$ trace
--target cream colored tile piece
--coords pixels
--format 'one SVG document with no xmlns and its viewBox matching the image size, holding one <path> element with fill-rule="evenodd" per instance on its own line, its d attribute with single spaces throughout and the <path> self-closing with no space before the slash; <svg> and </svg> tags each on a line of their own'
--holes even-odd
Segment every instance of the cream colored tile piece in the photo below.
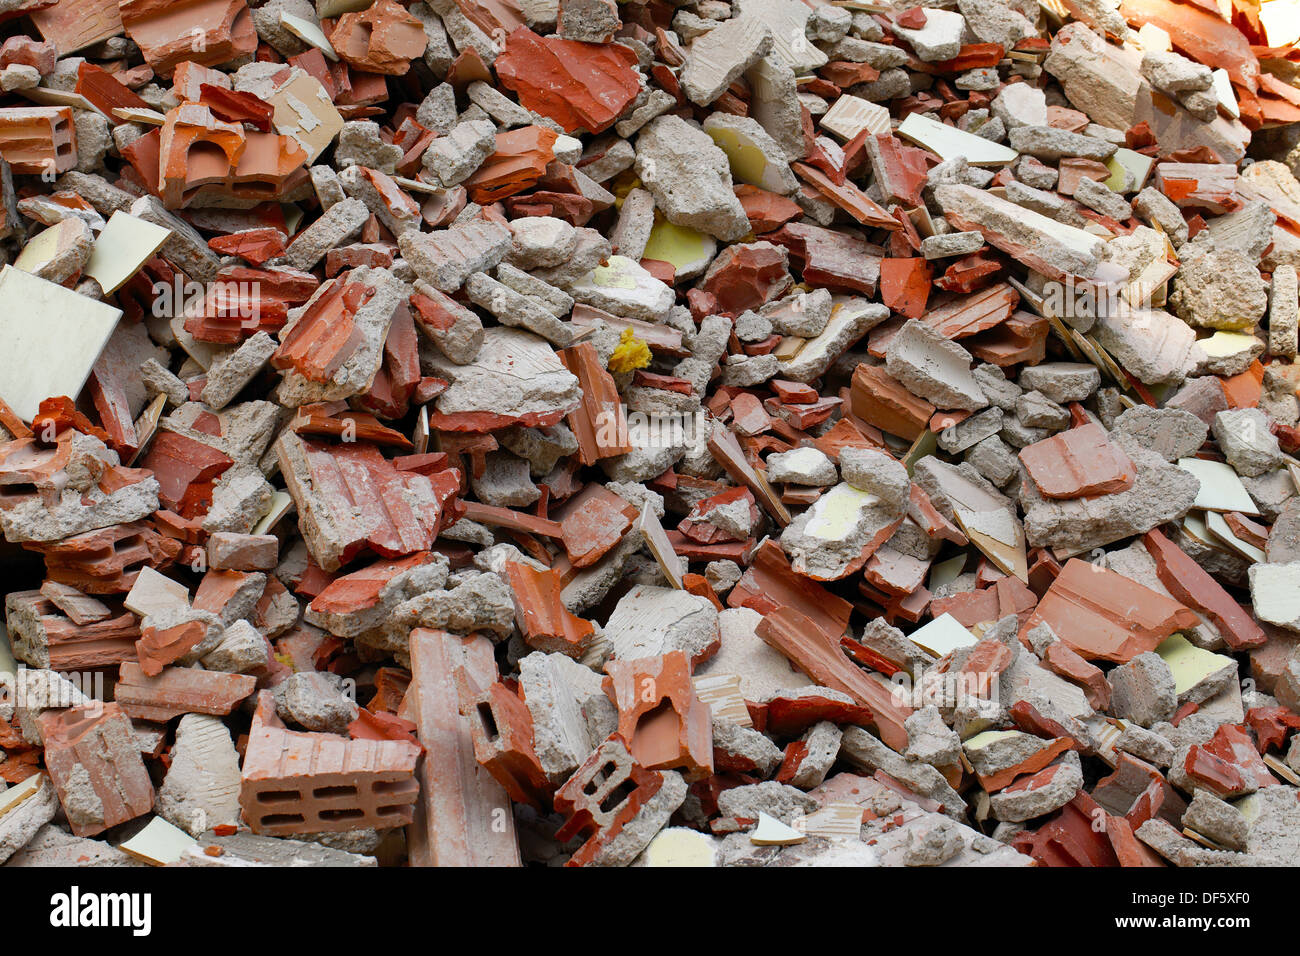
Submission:
<svg viewBox="0 0 1300 956">
<path fill-rule="evenodd" d="M 273 106 L 273 125 L 276 132 L 293 137 L 306 150 L 309 165 L 331 144 L 342 128 L 343 120 L 322 85 L 314 78 L 303 71 L 273 93 L 268 101 Z"/>
<path fill-rule="evenodd" d="M 1266 552 L 1236 535 L 1232 530 L 1221 513 L 1211 511 L 1206 513 L 1206 525 L 1211 534 L 1230 550 L 1252 562 L 1266 562 Z"/>
<path fill-rule="evenodd" d="M 820 126 L 846 142 L 852 139 L 865 129 L 875 134 L 887 134 L 891 131 L 890 114 L 888 109 L 859 97 L 846 94 L 840 96 L 819 121 Z"/>
<path fill-rule="evenodd" d="M 121 310 L 29 274 L 8 264 L 0 272 L 0 397 L 27 423 L 36 415 L 40 402 L 50 396 L 78 396 L 99 356 L 113 332 L 122 314 Z"/>
<path fill-rule="evenodd" d="M 340 59 L 319 24 L 283 11 L 280 17 L 280 25 L 292 34 L 304 42 L 318 49 L 329 59 L 335 61 Z"/>
<path fill-rule="evenodd" d="M 803 830 L 807 835 L 833 839 L 837 838 L 860 839 L 863 813 L 864 807 L 855 804 L 844 802 L 830 803 L 807 815 L 803 822 Z"/>
<path fill-rule="evenodd" d="M 762 846 L 784 846 L 798 844 L 804 842 L 807 838 L 806 834 L 787 825 L 765 813 L 760 812 L 757 826 L 750 833 L 751 844 Z"/>
<path fill-rule="evenodd" d="M 740 676 L 735 674 L 709 674 L 692 678 L 692 682 L 696 695 L 710 707 L 713 717 L 725 719 L 744 727 L 752 727 L 752 720 L 741 689 L 742 684 Z"/>
<path fill-rule="evenodd" d="M 38 792 L 43 782 L 47 779 L 45 774 L 37 773 L 29 776 L 19 783 L 15 784 L 0 792 L 0 819 Z"/>
<path fill-rule="evenodd" d="M 717 865 L 717 856 L 713 838 L 703 833 L 683 827 L 669 827 L 659 832 L 635 861 L 634 866 L 659 868 L 712 867 Z"/>
<path fill-rule="evenodd" d="M 1177 463 L 1179 467 L 1196 477 L 1201 483 L 1193 507 L 1218 512 L 1238 511 L 1244 514 L 1256 515 L 1260 513 L 1234 469 L 1226 463 L 1194 458 L 1181 458 Z"/>
<path fill-rule="evenodd" d="M 944 613 L 909 635 L 913 643 L 937 657 L 942 657 L 960 648 L 972 646 L 979 642 L 976 637 L 950 614 Z"/>
<path fill-rule="evenodd" d="M 680 562 L 662 526 L 653 511 L 646 507 L 641 510 L 637 525 L 644 536 L 646 544 L 670 583 L 675 589 L 683 589 L 680 568 Z"/>
<path fill-rule="evenodd" d="M 113 117 L 123 121 L 139 123 L 147 125 L 162 126 L 165 122 L 165 115 L 157 110 L 134 107 L 119 107 L 112 110 Z"/>
<path fill-rule="evenodd" d="M 1220 67 L 1212 72 L 1213 84 L 1211 88 L 1218 100 L 1219 106 L 1233 118 L 1240 118 L 1240 108 L 1227 71 Z"/>
<path fill-rule="evenodd" d="M 898 128 L 898 134 L 935 153 L 945 160 L 964 155 L 970 165 L 1002 165 L 1012 162 L 1019 155 L 1016 150 L 928 118 L 918 113 L 911 113 Z"/>
<path fill-rule="evenodd" d="M 1212 675 L 1234 665 L 1235 659 L 1197 647 L 1189 642 L 1182 634 L 1175 633 L 1160 644 L 1155 651 L 1167 664 L 1174 678 L 1176 694 L 1181 695 Z"/>
<path fill-rule="evenodd" d="M 275 491 L 272 496 L 271 505 L 268 511 L 257 523 L 250 533 L 254 535 L 267 535 L 273 527 L 288 514 L 294 510 L 293 498 L 286 492 L 282 491 Z"/>
<path fill-rule="evenodd" d="M 133 837 L 119 845 L 120 850 L 151 865 L 162 866 L 179 861 L 184 853 L 192 847 L 198 846 L 198 842 L 182 830 L 171 824 L 161 817 L 155 816 L 149 823 Z"/>
<path fill-rule="evenodd" d="M 114 292 L 131 279 L 171 236 L 171 230 L 140 219 L 119 210 L 114 213 L 94 244 L 90 258 L 84 270 L 84 274 L 95 279 L 106 294 Z"/>
<path fill-rule="evenodd" d="M 141 617 L 175 608 L 183 608 L 189 606 L 189 591 L 184 585 L 148 567 L 144 567 L 139 572 L 135 582 L 124 600 L 124 607 Z"/>
<path fill-rule="evenodd" d="M 64 219 L 42 230 L 27 241 L 13 263 L 14 267 L 33 275 L 67 248 L 82 232 L 79 221 L 71 219 Z"/>
</svg>

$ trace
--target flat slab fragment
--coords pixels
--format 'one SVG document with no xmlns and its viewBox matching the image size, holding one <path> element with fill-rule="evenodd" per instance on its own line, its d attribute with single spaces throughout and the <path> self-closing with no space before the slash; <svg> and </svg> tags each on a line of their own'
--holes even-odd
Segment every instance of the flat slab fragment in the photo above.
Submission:
<svg viewBox="0 0 1300 956">
<path fill-rule="evenodd" d="M 1200 620 L 1191 609 L 1114 572 L 1078 559 L 1070 559 L 1021 630 L 1026 633 L 1041 623 L 1048 624 L 1061 640 L 1086 659 L 1125 663 L 1139 654 L 1152 650 L 1176 630 L 1196 627 Z"/>
<path fill-rule="evenodd" d="M 123 313 L 119 310 L 7 265 L 0 272 L 0 382 L 0 396 L 24 422 L 32 422 L 41 401 L 49 396 L 66 396 L 76 399 Z"/>
<path fill-rule="evenodd" d="M 1040 491 L 1049 498 L 1065 499 L 1114 493 L 1132 488 L 1137 470 L 1126 454 L 1108 440 L 1105 429 L 1095 423 L 1089 423 L 1028 446 L 1021 451 L 1020 458 Z"/>
</svg>

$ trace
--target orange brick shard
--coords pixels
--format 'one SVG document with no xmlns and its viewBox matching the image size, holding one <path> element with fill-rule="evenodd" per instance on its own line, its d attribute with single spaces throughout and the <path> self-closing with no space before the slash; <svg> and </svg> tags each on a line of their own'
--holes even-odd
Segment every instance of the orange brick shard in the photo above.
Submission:
<svg viewBox="0 0 1300 956">
<path fill-rule="evenodd" d="M 554 130 L 538 126 L 528 126 L 496 134 L 496 149 L 464 184 L 472 201 L 483 204 L 488 204 L 513 195 L 531 187 L 539 181 L 554 158 L 554 145 L 559 135 Z"/>
<path fill-rule="evenodd" d="M 1132 487 L 1136 478 L 1136 469 L 1129 457 L 1117 446 L 1110 442 L 1106 430 L 1096 423 L 1091 422 L 1027 446 L 1021 450 L 1019 457 L 1034 484 L 1043 495 L 1055 499 L 1068 499 L 1121 492 Z"/>
<path fill-rule="evenodd" d="M 165 666 L 182 658 L 200 644 L 207 635 L 207 625 L 204 621 L 190 621 L 167 628 L 145 627 L 136 646 L 140 667 L 147 676 L 158 676 Z"/>
<path fill-rule="evenodd" d="M 1039 623 L 1047 623 L 1060 639 L 1085 659 L 1125 663 L 1139 654 L 1152 650 L 1175 631 L 1198 626 L 1199 619 L 1195 612 L 1174 600 L 1109 570 L 1078 559 L 1071 559 L 1065 565 L 1021 629 L 1022 635 Z"/>
<path fill-rule="evenodd" d="M 45 761 L 71 827 L 76 836 L 88 837 L 147 813 L 154 807 L 154 790 L 136 742 L 131 723 L 117 703 L 97 703 L 87 706 L 44 712 L 38 719 L 45 746 Z"/>
<path fill-rule="evenodd" d="M 66 172 L 77 164 L 77 143 L 71 107 L 24 107 L 0 109 L 0 156 L 9 163 L 14 174 L 35 175 Z"/>
<path fill-rule="evenodd" d="M 356 313 L 373 292 L 359 283 L 349 282 L 344 278 L 331 279 L 287 334 L 270 360 L 271 366 L 283 370 L 292 369 L 311 381 L 327 382 L 363 342 L 362 332 L 355 322 Z"/>
<path fill-rule="evenodd" d="M 554 803 L 556 811 L 566 816 L 566 822 L 556 833 L 556 840 L 564 842 L 581 833 L 589 838 L 571 857 L 567 866 L 581 866 L 591 863 L 604 845 L 613 839 L 664 784 L 664 773 L 647 770 L 636 763 L 620 735 L 615 732 L 597 747 L 556 793 Z"/>
<path fill-rule="evenodd" d="M 579 379 L 583 399 L 578 408 L 569 414 L 567 421 L 579 443 L 578 457 L 583 465 L 591 465 L 602 459 L 628 453 L 632 450 L 629 438 L 625 412 L 613 377 L 600 361 L 597 351 L 591 343 L 585 342 L 562 350 L 557 353 L 565 367 Z"/>
<path fill-rule="evenodd" d="M 564 607 L 561 598 L 562 578 L 556 570 L 538 571 L 523 563 L 511 561 L 506 564 L 507 577 L 512 593 L 518 626 L 526 643 L 539 650 L 565 654 L 576 659 L 583 653 L 594 635 L 594 624 L 572 614 Z"/>
<path fill-rule="evenodd" d="M 192 61 L 204 66 L 216 66 L 255 52 L 258 41 L 251 14 L 244 0 L 118 0 L 121 21 L 129 37 L 136 42 L 150 67 L 160 76 L 167 76 L 183 61 Z"/>
<path fill-rule="evenodd" d="M 520 103 L 526 108 L 555 120 L 569 133 L 579 130 L 597 134 L 610 127 L 639 94 L 641 85 L 636 54 L 630 48 L 616 44 L 590 44 L 553 37 L 541 37 L 524 26 L 509 33 L 504 49 L 492 64 L 502 85 L 518 94 Z"/>
<path fill-rule="evenodd" d="M 188 437 L 169 431 L 161 431 L 155 436 L 141 465 L 152 471 L 160 486 L 159 499 L 168 508 L 187 518 L 192 518 L 206 513 L 213 484 L 234 463 L 232 459 L 208 445 Z"/>
<path fill-rule="evenodd" d="M 44 38 L 55 43 L 60 56 L 66 56 L 87 46 L 121 34 L 123 27 L 117 0 L 58 0 L 53 5 L 30 11 L 28 15 Z"/>
<path fill-rule="evenodd" d="M 460 667 L 456 675 L 461 713 L 468 719 L 471 730 L 475 758 L 503 787 L 511 799 L 541 809 L 553 789 L 535 753 L 532 716 L 524 702 L 500 681 L 480 690 L 465 668 Z"/>
<path fill-rule="evenodd" d="M 409 824 L 419 789 L 414 775 L 421 748 L 404 740 L 346 739 L 335 735 L 289 731 L 277 717 L 271 692 L 262 691 L 253 720 L 243 762 L 240 795 L 244 818 L 254 832 L 271 836 L 311 832 L 329 832 L 370 827 L 387 828 Z"/>
<path fill-rule="evenodd" d="M 927 313 L 921 321 L 948 339 L 959 339 L 993 328 L 1011 317 L 1020 299 L 1019 295 L 1008 283 L 998 283 L 978 292 L 941 303 Z"/>
<path fill-rule="evenodd" d="M 125 613 L 102 620 L 78 624 L 67 617 L 40 591 L 16 591 L 6 596 L 6 621 L 16 657 L 34 667 L 66 671 L 116 665 L 134 658 L 139 629 L 134 615 Z"/>
<path fill-rule="evenodd" d="M 869 424 L 909 441 L 913 441 L 927 430 L 929 420 L 936 410 L 932 404 L 914 395 L 891 377 L 882 367 L 862 364 L 856 368 L 851 379 L 850 401 L 853 414 Z"/>
<path fill-rule="evenodd" d="M 766 615 L 756 629 L 757 635 L 821 685 L 846 693 L 858 703 L 870 709 L 881 739 L 891 748 L 901 751 L 907 746 L 908 735 L 903 723 L 911 713 L 911 709 L 898 703 L 887 685 L 874 679 L 845 655 L 839 644 L 843 635 L 818 630 L 809 618 L 792 607 L 781 607 L 774 613 Z"/>
<path fill-rule="evenodd" d="M 185 102 L 168 113 L 160 134 L 158 192 L 168 208 L 182 208 L 200 198 L 223 197 L 271 201 L 309 178 L 304 166 L 308 155 L 292 137 L 255 131 L 245 132 L 242 122 L 225 122 L 217 118 L 208 106 L 200 103 Z"/>
<path fill-rule="evenodd" d="M 439 630 L 416 628 L 409 638 L 412 679 L 398 715 L 413 720 L 426 751 L 416 770 L 421 789 L 414 820 L 406 833 L 412 866 L 520 866 L 520 857 L 508 795 L 490 773 L 476 762 L 471 721 L 460 713 L 455 674 L 460 667 L 481 687 L 497 682 L 497 669 L 490 640 L 482 636 L 462 638 Z"/>
<path fill-rule="evenodd" d="M 594 564 L 620 541 L 631 527 L 639 513 L 631 503 L 597 483 L 592 483 L 565 505 L 560 519 L 562 543 L 573 568 L 581 568 Z"/>
<path fill-rule="evenodd" d="M 182 542 L 172 537 L 164 536 L 143 520 L 113 526 L 69 537 L 57 542 L 46 543 L 26 542 L 24 546 L 45 556 L 46 572 L 49 579 L 75 588 L 89 594 L 108 594 L 125 593 L 131 589 L 140 570 L 145 567 L 160 569 L 171 565 L 181 553 Z"/>
<path fill-rule="evenodd" d="M 137 662 L 128 661 L 121 664 L 114 690 L 115 701 L 131 719 L 162 723 L 188 712 L 222 717 L 232 712 L 233 708 L 255 691 L 257 680 L 254 676 L 182 667 L 168 667 L 156 676 L 147 676 Z"/>
<path fill-rule="evenodd" d="M 411 61 L 422 56 L 428 42 L 421 22 L 393 0 L 379 0 L 365 10 L 345 13 L 338 20 L 330 37 L 331 43 L 340 57 L 350 66 L 365 73 L 393 75 L 404 75 L 410 69 Z"/>
<path fill-rule="evenodd" d="M 461 471 L 450 468 L 429 475 L 399 470 L 371 444 L 351 443 L 330 446 L 302 439 L 288 430 L 277 440 L 276 447 L 289 492 L 298 508 L 299 521 L 314 561 L 325 571 L 333 571 L 366 550 L 391 558 L 429 550 L 444 523 L 451 524 L 462 512 L 457 498 L 461 481 Z"/>
<path fill-rule="evenodd" d="M 618 734 L 628 742 L 631 755 L 639 765 L 649 770 L 681 770 L 689 781 L 711 775 L 713 771 L 712 718 L 710 707 L 695 694 L 691 678 L 691 663 L 682 651 L 672 651 L 658 657 L 608 661 L 605 668 L 608 675 L 603 684 L 606 695 L 615 703 L 619 713 Z"/>
</svg>

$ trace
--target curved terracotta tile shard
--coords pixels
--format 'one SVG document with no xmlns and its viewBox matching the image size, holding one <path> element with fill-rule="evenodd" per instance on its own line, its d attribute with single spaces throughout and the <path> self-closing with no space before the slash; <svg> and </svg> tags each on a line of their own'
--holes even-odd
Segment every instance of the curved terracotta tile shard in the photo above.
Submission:
<svg viewBox="0 0 1300 956">
<path fill-rule="evenodd" d="M 382 425 L 374 415 L 350 410 L 345 400 L 301 406 L 288 426 L 299 435 L 335 438 L 341 438 L 346 441 L 363 441 L 406 450 L 412 447 L 410 440 L 400 432 Z"/>
<path fill-rule="evenodd" d="M 250 11 L 243 0 L 118 0 L 122 23 L 129 37 L 137 43 L 150 67 L 160 76 L 168 76 L 182 61 L 192 61 L 204 66 L 215 66 L 256 52 L 258 40 Z"/>
<path fill-rule="evenodd" d="M 310 381 L 327 383 L 334 374 L 363 343 L 363 333 L 355 321 L 356 312 L 374 293 L 359 283 L 349 282 L 344 276 L 330 280 L 284 338 L 270 360 L 272 367 L 282 370 L 292 369 Z"/>
<path fill-rule="evenodd" d="M 1014 837 L 1010 845 L 1019 852 L 1033 858 L 1040 866 L 1055 867 L 1137 865 L 1163 865 L 1158 859 L 1150 862 L 1122 862 L 1133 859 L 1144 861 L 1155 855 L 1134 837 L 1130 825 L 1121 817 L 1110 816 L 1082 789 L 1054 818 L 1036 830 L 1025 830 Z M 1100 832 L 1096 824 L 1099 819 L 1105 822 L 1105 830 Z M 1124 856 L 1119 855 L 1118 846 L 1124 846 Z M 1122 831 L 1124 836 L 1117 838 L 1116 831 Z"/>
<path fill-rule="evenodd" d="M 840 645 L 842 635 L 819 629 L 811 618 L 792 606 L 782 606 L 764 616 L 756 629 L 757 636 L 787 657 L 793 664 L 819 684 L 847 694 L 860 704 L 870 709 L 881 739 L 890 747 L 901 752 L 908 745 L 908 735 L 903 722 L 913 712 L 894 698 L 890 685 L 876 679 L 846 656 Z"/>
<path fill-rule="evenodd" d="M 346 13 L 339 18 L 329 38 L 339 57 L 356 70 L 368 73 L 399 76 L 407 73 L 413 60 L 421 58 L 428 42 L 421 22 L 394 0 L 378 0 L 367 9 Z"/>
<path fill-rule="evenodd" d="M 661 656 L 631 660 L 612 660 L 607 663 L 603 689 L 618 710 L 618 734 L 629 743 L 630 754 L 637 763 L 649 770 L 681 770 L 688 780 L 706 777 L 713 773 L 712 716 L 709 706 L 698 697 L 692 684 L 690 661 L 683 651 L 672 651 Z"/>
<path fill-rule="evenodd" d="M 882 207 L 850 182 L 836 183 L 818 169 L 807 164 L 797 162 L 792 165 L 793 170 L 829 201 L 862 225 L 871 228 L 880 228 L 892 231 L 901 230 L 901 224 Z"/>
<path fill-rule="evenodd" d="M 396 469 L 372 444 L 354 443 L 329 446 L 301 439 L 291 431 L 284 432 L 274 445 L 288 489 L 298 508 L 300 524 L 311 556 L 324 571 L 334 571 L 367 549 L 388 558 L 429 550 L 442 525 L 460 513 L 455 499 L 460 487 L 460 471 L 450 468 L 430 476 Z"/>
<path fill-rule="evenodd" d="M 189 519 L 206 512 L 213 484 L 234 463 L 232 459 L 208 445 L 174 432 L 161 431 L 154 439 L 141 465 L 152 471 L 160 486 L 159 500 L 169 509 Z"/>
<path fill-rule="evenodd" d="M 224 255 L 238 256 L 256 265 L 260 265 L 283 254 L 285 250 L 287 237 L 281 230 L 273 228 L 257 228 L 215 237 L 208 240 L 209 249 Z"/>
<path fill-rule="evenodd" d="M 637 56 L 631 48 L 616 43 L 590 44 L 553 37 L 541 37 L 524 26 L 509 33 L 504 49 L 492 64 L 502 85 L 516 93 L 522 106 L 556 121 L 569 133 L 579 130 L 597 134 L 609 128 L 639 94 L 641 85 Z"/>
<path fill-rule="evenodd" d="M 882 302 L 893 311 L 909 318 L 920 318 L 925 315 L 931 286 L 932 272 L 929 263 L 921 257 L 906 258 L 886 258 L 881 261 L 880 289 Z"/>
<path fill-rule="evenodd" d="M 560 523 L 561 541 L 572 566 L 576 568 L 586 567 L 595 563 L 622 540 L 638 516 L 638 512 L 634 505 L 598 483 L 593 482 L 567 502 L 555 515 Z"/>
<path fill-rule="evenodd" d="M 1123 492 L 1132 487 L 1136 478 L 1135 466 L 1123 450 L 1109 441 L 1107 431 L 1097 423 L 1090 422 L 1022 448 L 1019 457 L 1034 484 L 1044 496 L 1055 499 L 1070 499 Z"/>
<path fill-rule="evenodd" d="M 38 720 L 45 747 L 45 762 L 73 832 L 80 837 L 91 836 L 149 812 L 154 806 L 154 791 L 131 725 L 119 704 L 96 702 L 87 706 L 43 712 Z"/>
<path fill-rule="evenodd" d="M 875 427 L 909 441 L 913 441 L 928 430 L 928 423 L 935 410 L 934 406 L 913 394 L 885 372 L 883 366 L 870 366 L 864 363 L 856 368 L 851 379 L 850 398 L 853 415 Z"/>
<path fill-rule="evenodd" d="M 139 635 L 138 623 L 134 615 L 128 612 L 100 620 L 76 622 L 67 616 L 41 591 L 15 591 L 5 598 L 6 621 L 15 657 L 34 667 L 66 671 L 116 665 L 135 658 L 135 642 Z"/>
<path fill-rule="evenodd" d="M 974 293 L 946 300 L 930 310 L 921 320 L 948 339 L 961 339 L 993 328 L 1011 317 L 1020 300 L 1019 293 L 1007 283 L 999 283 Z"/>
<path fill-rule="evenodd" d="M 734 192 L 742 207 L 754 233 L 760 235 L 778 229 L 790 221 L 800 218 L 803 214 L 801 207 L 788 197 L 769 192 L 753 185 L 739 185 L 734 188 Z"/>
<path fill-rule="evenodd" d="M 559 135 L 552 129 L 532 125 L 497 134 L 495 150 L 464 184 L 471 200 L 485 205 L 510 196 L 534 186 L 545 174 L 547 166 L 554 160 L 554 145 Z"/>
<path fill-rule="evenodd" d="M 63 173 L 74 167 L 78 159 L 76 134 L 71 107 L 25 107 L 0 109 L 0 157 L 8 162 L 14 174 L 37 175 L 44 173 Z"/>
<path fill-rule="evenodd" d="M 114 108 L 150 109 L 148 104 L 135 93 L 124 85 L 112 74 L 97 65 L 83 61 L 77 68 L 77 79 L 74 91 L 83 96 L 109 118 L 110 122 L 116 123 L 113 113 Z"/>
<path fill-rule="evenodd" d="M 113 526 L 65 538 L 57 542 L 24 544 L 28 549 L 42 553 L 45 557 L 46 573 L 50 580 L 73 587 L 87 594 L 116 594 L 129 592 L 141 569 L 147 567 L 157 570 L 173 563 L 182 551 L 182 542 L 159 533 L 143 520 Z"/>
<path fill-rule="evenodd" d="M 581 657 L 593 638 L 595 626 L 590 622 L 571 614 L 564 606 L 561 600 L 562 577 L 557 570 L 539 571 L 521 562 L 510 561 L 506 565 L 506 577 L 511 589 L 517 623 L 525 642 L 530 646 L 548 653 L 562 653 L 576 659 Z"/>
<path fill-rule="evenodd" d="M 1256 622 L 1218 582 L 1180 548 L 1159 531 L 1153 529 L 1144 536 L 1143 542 L 1156 564 L 1156 570 L 1161 582 L 1173 597 L 1210 618 L 1226 642 L 1234 651 L 1260 647 L 1267 643 L 1267 636 Z"/>
<path fill-rule="evenodd" d="M 210 82 L 201 82 L 199 86 L 200 94 L 198 98 L 200 103 L 211 110 L 216 118 L 225 122 L 250 124 L 259 132 L 271 132 L 274 107 L 259 97 L 249 92 L 237 92 L 226 86 L 216 85 Z"/>
<path fill-rule="evenodd" d="M 1076 558 L 1068 561 L 1021 629 L 1022 636 L 1039 623 L 1047 623 L 1060 639 L 1085 659 L 1125 663 L 1140 654 L 1152 650 L 1175 631 L 1195 627 L 1199 619 L 1194 611 L 1117 573 Z"/>
<path fill-rule="evenodd" d="M 858 704 L 845 702 L 837 696 L 833 697 L 828 693 L 820 693 L 815 686 L 803 687 L 798 694 L 782 694 L 769 698 L 766 704 L 766 719 L 763 730 L 781 736 L 796 736 L 821 721 L 830 721 L 837 724 L 849 724 L 870 726 L 875 718 L 871 710 Z"/>
<path fill-rule="evenodd" d="M 567 423 L 579 442 L 578 455 L 582 465 L 592 465 L 602 459 L 632 452 L 626 421 L 626 414 L 614 379 L 602 363 L 594 346 L 585 342 L 562 350 L 557 353 L 565 368 L 578 378 L 581 390 L 581 404 L 567 415 Z"/>
<path fill-rule="evenodd" d="M 276 716 L 272 693 L 263 690 L 259 696 L 244 757 L 239 800 L 246 821 L 255 833 L 274 835 L 402 826 L 411 823 L 420 787 L 414 776 L 421 747 L 404 740 L 350 740 L 330 734 L 290 732 Z"/>
</svg>

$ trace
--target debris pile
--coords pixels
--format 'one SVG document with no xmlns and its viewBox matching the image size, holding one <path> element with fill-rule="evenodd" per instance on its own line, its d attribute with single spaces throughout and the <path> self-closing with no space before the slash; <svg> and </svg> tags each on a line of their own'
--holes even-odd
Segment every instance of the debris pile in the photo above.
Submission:
<svg viewBox="0 0 1300 956">
<path fill-rule="evenodd" d="M 925 8 L 865 0 L 178 0 L 13 0 L 0 23 L 0 514 L 8 641 L 0 639 L 0 863 L 39 865 L 1197 865 L 1293 863 L 1300 844 L 1300 365 L 1295 364 L 1300 308 L 1300 14 L 1292 0 L 956 0 Z"/>
</svg>

